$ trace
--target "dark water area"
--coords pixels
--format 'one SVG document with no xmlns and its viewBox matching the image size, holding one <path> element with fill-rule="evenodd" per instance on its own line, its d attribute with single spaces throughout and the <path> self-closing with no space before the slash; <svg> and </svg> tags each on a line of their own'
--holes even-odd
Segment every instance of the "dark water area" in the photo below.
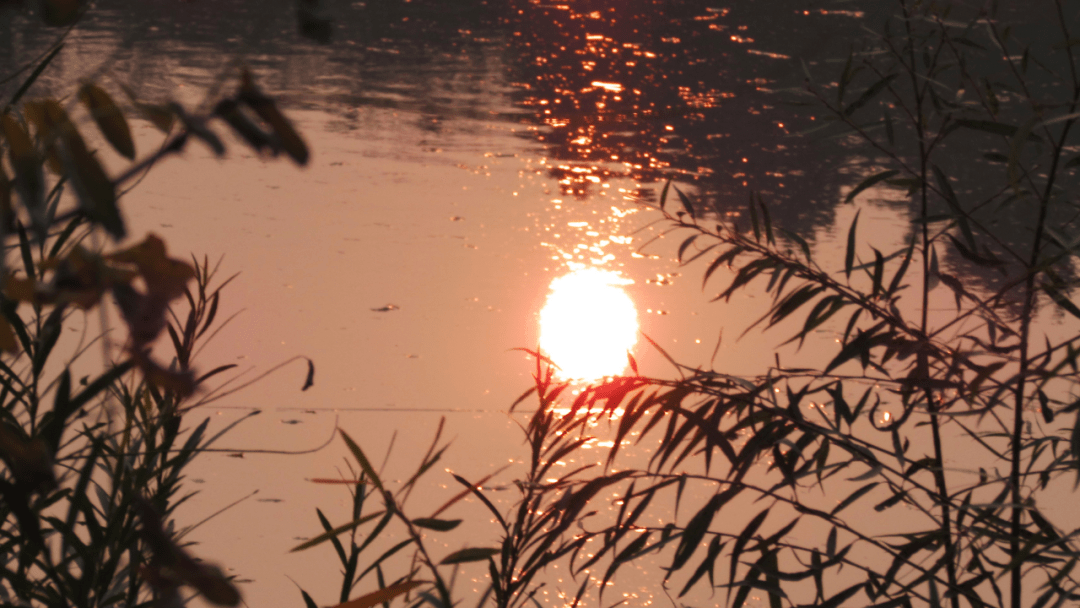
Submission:
<svg viewBox="0 0 1080 608">
<path fill-rule="evenodd" d="M 477 120 L 512 123 L 523 144 L 547 159 L 546 173 L 566 195 L 584 201 L 609 179 L 628 178 L 642 184 L 638 197 L 655 201 L 657 185 L 670 177 L 699 194 L 706 209 L 730 217 L 744 210 L 751 191 L 768 201 L 777 224 L 810 239 L 835 223 L 835 207 L 855 184 L 888 164 L 885 155 L 824 122 L 831 117 L 807 92 L 808 72 L 817 90 L 831 96 L 848 51 L 873 49 L 867 33 L 879 31 L 894 8 L 891 3 L 779 1 L 762 4 L 656 0 L 555 2 L 474 0 L 406 0 L 327 3 L 325 14 L 333 19 L 333 42 L 324 46 L 298 36 L 293 2 L 191 1 L 158 0 L 143 2 L 99 1 L 69 45 L 88 46 L 98 37 L 120 40 L 108 56 L 65 55 L 58 58 L 60 73 L 92 75 L 108 70 L 138 84 L 147 95 L 176 96 L 178 87 L 209 90 L 239 62 L 258 71 L 273 90 L 296 106 L 317 109 L 339 116 L 334 128 L 352 129 L 364 107 L 404 111 L 415 128 L 435 134 L 455 129 L 467 136 Z M 983 156 L 1001 144 L 984 133 L 952 137 L 936 162 L 953 178 L 958 195 L 969 200 L 1002 200 L 1001 167 Z M 1032 55 L 1043 58 L 1030 76 L 1040 95 L 1054 92 L 1050 72 L 1067 72 L 1050 48 L 1058 33 L 1046 30 L 1047 7 L 1032 9 L 1006 4 L 1003 14 L 1018 21 L 1015 37 L 1034 41 Z M 38 26 L 32 16 L 8 9 L 0 22 L 0 65 L 25 65 L 52 42 L 57 32 Z M 1033 213 L 1019 204 L 981 206 L 986 226 L 999 241 L 998 256 L 1024 250 Z M 947 253 L 942 263 L 988 289 L 1001 285 L 1000 276 Z M 1015 120 L 1028 109 L 1006 91 L 1000 93 L 1003 121 Z M 991 49 L 985 67 L 974 63 L 968 69 L 989 79 L 1005 76 Z M 867 128 L 880 130 L 884 116 L 876 108 L 862 119 Z M 47 78 L 36 91 L 58 94 L 60 78 Z M 901 210 L 911 207 L 901 190 L 888 202 Z M 912 151 L 896 150 L 913 167 L 918 163 Z M 1074 217 L 1058 217 L 1052 223 L 1070 227 Z M 1061 182 L 1066 190 L 1076 185 L 1070 173 Z"/>
<path fill-rule="evenodd" d="M 524 126 L 518 135 L 552 159 L 550 173 L 567 193 L 585 199 L 601 180 L 620 175 L 650 184 L 670 177 L 693 184 L 710 205 L 726 211 L 740 208 L 749 189 L 775 201 L 779 217 L 808 234 L 830 221 L 837 193 L 863 165 L 841 142 L 810 142 L 791 135 L 815 125 L 809 114 L 787 105 L 780 89 L 802 87 L 804 76 L 797 59 L 841 56 L 869 19 L 862 10 L 832 10 L 807 2 L 777 2 L 768 7 L 724 7 L 705 2 L 663 2 L 659 1 L 550 3 L 405 1 L 339 3 L 328 6 L 334 19 L 334 42 L 324 47 L 298 37 L 292 2 L 101 2 L 79 28 L 86 38 L 71 44 L 89 44 L 95 36 L 120 38 L 121 44 L 107 57 L 60 57 L 57 63 L 75 61 L 89 75 L 107 69 L 141 86 L 149 94 L 174 95 L 177 85 L 206 88 L 230 63 L 239 61 L 265 74 L 268 86 L 297 103 L 339 113 L 345 121 L 366 105 L 414 112 L 418 128 L 438 131 L 450 119 L 506 120 Z M 33 19 L 8 13 L 6 32 L 0 34 L 0 53 L 12 66 L 25 63 L 52 41 L 55 32 L 34 26 Z"/>
</svg>

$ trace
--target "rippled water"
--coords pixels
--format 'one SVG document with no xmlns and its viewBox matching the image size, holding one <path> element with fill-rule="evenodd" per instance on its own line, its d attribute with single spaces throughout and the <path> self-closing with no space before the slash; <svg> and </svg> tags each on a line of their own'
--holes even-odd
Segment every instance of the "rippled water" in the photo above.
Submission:
<svg viewBox="0 0 1080 608">
<path fill-rule="evenodd" d="M 577 264 L 622 272 L 644 331 L 681 362 L 752 374 L 774 360 L 770 341 L 737 344 L 734 338 L 762 306 L 750 295 L 725 305 L 706 303 L 718 287 L 701 288 L 699 267 L 680 269 L 671 260 L 675 248 L 663 240 L 641 247 L 658 233 L 640 201 L 655 202 L 662 180 L 673 176 L 717 214 L 737 215 L 752 189 L 773 203 L 775 221 L 811 239 L 824 265 L 840 259 L 840 241 L 855 209 L 835 205 L 875 161 L 843 138 L 792 137 L 817 126 L 810 111 L 786 104 L 805 78 L 800 58 L 813 73 L 833 73 L 851 38 L 876 16 L 793 1 L 774 1 L 766 12 L 754 3 L 665 2 L 658 0 L 586 1 L 374 0 L 330 3 L 335 39 L 324 47 L 297 36 L 291 1 L 99 0 L 31 95 L 66 95 L 82 77 L 127 82 L 148 98 L 199 104 L 217 87 L 234 88 L 239 65 L 248 66 L 295 120 L 315 154 L 307 170 L 254 156 L 236 141 L 223 161 L 196 147 L 158 167 L 122 202 L 136 236 L 150 230 L 165 237 L 173 251 L 222 256 L 221 275 L 242 274 L 225 292 L 225 313 L 241 312 L 200 356 L 204 366 L 239 362 L 249 378 L 299 353 L 316 360 L 316 386 L 301 394 L 304 369 L 296 364 L 201 410 L 225 423 L 256 409 L 263 412 L 222 439 L 220 447 L 303 450 L 323 444 L 338 422 L 372 454 L 382 454 L 398 432 L 388 476 L 404 475 L 443 414 L 456 441 L 445 466 L 475 479 L 525 455 L 516 423 L 502 412 L 530 383 L 531 363 L 517 348 L 537 346 L 537 318 L 551 281 Z M 345 453 L 336 445 L 308 456 L 207 455 L 193 477 L 207 491 L 186 508 L 192 522 L 258 490 L 257 494 L 196 530 L 201 552 L 232 567 L 243 579 L 249 605 L 280 605 L 301 599 L 285 572 L 327 604 L 337 575 L 330 551 L 288 557 L 288 548 L 319 530 L 314 505 L 345 518 L 345 492 L 305 483 L 307 478 L 335 476 Z M 58 35 L 27 15 L 0 11 L 0 68 L 31 62 Z M 863 204 L 862 227 L 882 250 L 901 246 L 907 232 L 905 203 L 882 196 Z M 635 354 L 645 373 L 670 374 L 662 356 L 640 345 Z M 148 124 L 136 123 L 141 156 L 161 140 Z M 648 597 L 653 582 L 626 591 Z M 494 538 L 477 525 L 475 543 Z M 454 490 L 435 490 L 430 502 Z M 722 327 L 729 337 L 716 348 Z"/>
</svg>

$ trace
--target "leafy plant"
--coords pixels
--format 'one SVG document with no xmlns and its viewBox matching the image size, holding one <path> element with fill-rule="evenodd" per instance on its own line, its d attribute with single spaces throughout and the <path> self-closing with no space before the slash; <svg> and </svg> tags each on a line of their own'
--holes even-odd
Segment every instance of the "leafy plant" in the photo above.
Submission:
<svg viewBox="0 0 1080 608">
<path fill-rule="evenodd" d="M 301 166 L 308 158 L 307 146 L 273 102 L 244 70 L 236 93 L 219 100 L 210 114 L 192 114 L 176 103 L 154 104 L 143 101 L 124 82 L 112 80 L 131 105 L 120 106 L 102 82 L 84 82 L 70 100 L 28 98 L 32 85 L 63 47 L 64 34 L 9 96 L 0 113 L 0 179 L 0 236 L 4 281 L 0 303 L 0 453 L 5 466 L 0 474 L 0 589 L 3 603 L 30 606 L 182 605 L 181 587 L 190 587 L 215 604 L 237 605 L 241 594 L 219 568 L 190 556 L 170 522 L 175 509 L 191 495 L 182 490 L 183 472 L 192 459 L 222 435 L 207 436 L 209 418 L 189 429 L 183 425 L 185 415 L 198 406 L 197 392 L 231 364 L 197 374 L 192 360 L 200 343 L 213 335 L 222 286 L 208 260 L 188 262 L 168 257 L 164 241 L 150 233 L 140 242 L 107 251 L 102 238 L 118 242 L 128 235 L 119 201 L 121 189 L 166 156 L 182 151 L 193 137 L 223 155 L 224 145 L 211 124 L 220 120 L 259 153 L 285 153 Z M 91 311 L 106 306 L 106 295 L 115 302 L 126 330 L 121 351 L 111 348 L 111 335 L 103 321 L 100 335 L 88 344 L 70 345 L 61 335 L 78 320 L 75 311 L 83 311 L 83 326 L 89 331 Z M 138 159 L 127 119 L 136 113 L 162 130 L 166 139 L 157 151 Z M 96 342 L 102 343 L 104 372 L 75 381 L 74 363 Z M 44 19 L 51 24 L 73 24 L 83 12 L 83 2 L 46 2 Z M 131 162 L 123 173 L 111 177 L 100 159 L 100 141 Z M 151 355 L 151 350 L 166 333 L 173 352 L 168 364 Z M 86 135 L 75 104 L 99 132 L 100 140 Z M 178 315 L 173 306 L 181 297 L 187 301 L 187 315 Z"/>
<path fill-rule="evenodd" d="M 1053 313 L 1075 324 L 1080 310 L 1074 302 L 1077 204 L 1071 197 L 1080 93 L 1074 18 L 1061 1 L 1046 2 L 1049 21 L 1027 23 L 1001 9 L 901 0 L 881 32 L 854 46 L 836 81 L 821 84 L 808 64 L 806 88 L 793 93 L 811 97 L 832 134 L 861 142 L 873 168 L 846 193 L 845 204 L 886 187 L 905 193 L 911 203 L 912 233 L 896 251 L 882 251 L 861 239 L 857 213 L 848 230 L 842 266 L 822 267 L 806 236 L 774 224 L 766 202 L 752 194 L 743 218 L 732 223 L 669 182 L 658 200 L 669 233 L 689 233 L 678 249 L 681 263 L 704 262 L 704 284 L 730 273 L 730 281 L 717 300 L 763 286 L 773 302 L 748 332 L 798 324 L 785 343 L 822 353 L 805 367 L 775 366 L 752 378 L 675 364 L 680 378 L 617 377 L 570 394 L 537 353 L 536 393 L 540 404 L 526 431 L 531 457 L 528 477 L 516 481 L 522 497 L 508 517 L 476 490 L 474 494 L 495 518 L 503 543 L 489 558 L 489 599 L 499 607 L 532 601 L 538 572 L 556 559 L 567 558 L 578 576 L 598 564 L 608 565 L 599 590 L 627 564 L 650 553 L 664 556 L 663 587 L 678 579 L 678 596 L 706 584 L 736 608 L 761 595 L 772 606 L 1061 606 L 1080 598 L 1077 534 L 1045 509 L 1046 500 L 1080 481 L 1080 404 L 1077 384 L 1080 337 L 1069 324 L 1039 325 Z M 608 468 L 578 469 L 552 483 L 543 479 L 553 461 L 571 459 L 604 422 L 611 428 Z M 623 444 L 658 445 L 646 468 L 617 470 Z M 585 504 L 613 498 L 614 520 L 570 531 L 586 517 Z M 676 506 L 704 497 L 688 515 L 656 509 L 661 495 L 674 495 Z M 586 577 L 573 601 L 576 606 L 591 583 Z M 665 523 L 645 526 L 646 514 Z M 945 303 L 950 314 L 930 314 Z"/>
<path fill-rule="evenodd" d="M 763 593 L 772 605 L 909 605 L 1044 606 L 1075 602 L 1079 588 L 1073 570 L 1080 555 L 1073 532 L 1045 511 L 1039 497 L 1066 490 L 1058 478 L 1077 476 L 1080 451 L 1075 413 L 1080 336 L 1058 327 L 1039 336 L 1037 313 L 1052 309 L 1080 319 L 1080 312 L 1070 299 L 1076 204 L 1067 196 L 1080 87 L 1071 34 L 1073 24 L 1061 2 L 1050 3 L 1059 41 L 1042 55 L 992 10 L 966 14 L 958 5 L 902 2 L 881 33 L 850 54 L 836 86 L 818 85 L 808 71 L 807 88 L 839 132 L 853 135 L 876 153 L 880 168 L 851 188 L 846 203 L 875 187 L 897 187 L 912 197 L 914 235 L 892 253 L 860 244 L 857 213 L 849 229 L 842 268 L 822 268 L 805 238 L 772 223 L 767 204 L 752 195 L 742 225 L 708 219 L 708 210 L 674 186 L 665 187 L 658 205 L 672 231 L 690 231 L 678 252 L 682 261 L 706 260 L 705 283 L 731 269 L 734 276 L 717 300 L 760 285 L 773 297 L 771 307 L 746 331 L 776 327 L 800 315 L 803 323 L 786 342 L 823 351 L 831 343 L 814 337 L 824 331 L 836 336 L 836 351 L 816 358 L 822 365 L 791 369 L 779 363 L 759 377 L 746 378 L 679 366 L 681 379 L 620 378 L 582 392 L 555 430 L 568 432 L 584 418 L 617 417 L 611 462 L 623 441 L 661 440 L 647 471 L 656 481 L 629 494 L 643 503 L 663 490 L 680 494 L 693 483 L 712 496 L 685 522 L 652 531 L 673 547 L 667 576 L 693 566 L 680 594 L 708 578 L 732 606 L 743 606 L 751 593 Z M 938 259 L 947 255 L 968 272 L 990 272 L 986 289 L 963 281 Z M 721 513 L 748 508 L 747 497 L 758 507 L 735 529 Z M 929 313 L 945 293 L 956 311 L 938 322 Z M 943 166 L 980 177 L 976 184 L 950 177 Z M 632 524 L 623 505 L 611 536 Z M 602 549 L 616 567 L 623 562 L 611 542 Z M 727 560 L 724 579 L 713 581 L 717 565 Z M 683 208 L 676 214 L 668 204 L 676 196 Z"/>
</svg>

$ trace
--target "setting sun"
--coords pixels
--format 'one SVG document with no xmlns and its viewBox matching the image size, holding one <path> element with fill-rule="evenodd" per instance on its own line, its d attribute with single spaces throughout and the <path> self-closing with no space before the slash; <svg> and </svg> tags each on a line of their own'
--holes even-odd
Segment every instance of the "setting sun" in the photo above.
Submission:
<svg viewBox="0 0 1080 608">
<path fill-rule="evenodd" d="M 560 369 L 560 375 L 566 379 L 591 380 L 621 373 L 628 364 L 627 352 L 636 344 L 638 327 L 636 310 L 632 301 L 620 286 L 633 282 L 614 272 L 589 268 L 577 270 L 552 281 L 548 298 L 540 314 L 540 348 Z"/>
</svg>

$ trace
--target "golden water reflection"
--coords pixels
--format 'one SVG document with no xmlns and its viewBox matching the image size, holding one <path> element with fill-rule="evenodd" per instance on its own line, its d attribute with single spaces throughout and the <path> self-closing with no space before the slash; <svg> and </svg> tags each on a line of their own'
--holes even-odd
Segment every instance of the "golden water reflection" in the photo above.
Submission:
<svg viewBox="0 0 1080 608">
<path fill-rule="evenodd" d="M 567 379 L 587 381 L 621 373 L 628 364 L 628 353 L 636 344 L 638 327 L 637 312 L 633 302 L 621 286 L 634 283 L 617 272 L 591 268 L 583 268 L 557 278 L 551 282 L 551 291 L 540 314 L 540 348 L 558 366 L 560 375 Z"/>
</svg>

